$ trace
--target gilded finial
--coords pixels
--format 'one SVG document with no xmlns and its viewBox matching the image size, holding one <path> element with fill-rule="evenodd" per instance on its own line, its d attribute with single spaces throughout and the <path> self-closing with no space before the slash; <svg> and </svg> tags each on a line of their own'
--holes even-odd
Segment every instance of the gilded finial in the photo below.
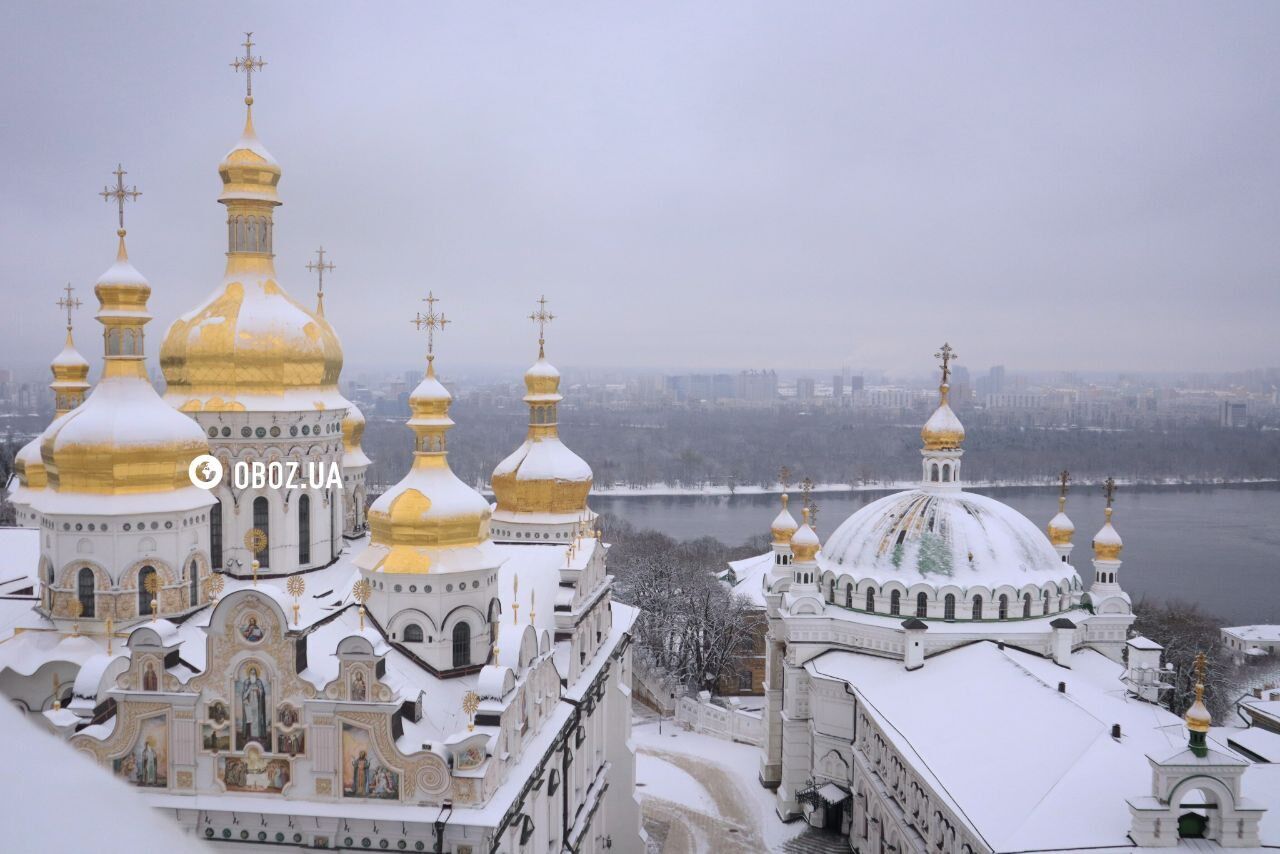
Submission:
<svg viewBox="0 0 1280 854">
<path fill-rule="evenodd" d="M 106 651 L 108 655 L 112 654 L 113 648 L 113 643 L 114 623 L 112 617 L 107 616 L 105 623 Z"/>
<path fill-rule="evenodd" d="M 60 308 L 65 310 L 67 315 L 66 326 L 68 334 L 71 333 L 73 324 L 72 315 L 73 310 L 80 308 L 82 304 L 81 300 L 72 297 L 72 294 L 75 289 L 68 283 L 64 288 L 65 296 L 57 300 L 56 305 Z"/>
<path fill-rule="evenodd" d="M 252 76 L 254 72 L 262 70 L 267 63 L 263 58 L 252 56 L 252 32 L 246 32 L 246 41 L 241 44 L 245 49 L 244 57 L 237 57 L 231 65 L 235 71 L 246 73 L 246 92 L 245 103 L 248 107 L 253 105 L 252 88 Z"/>
<path fill-rule="evenodd" d="M 547 299 L 544 294 L 537 302 L 538 306 L 537 310 L 529 315 L 529 319 L 538 324 L 539 330 L 539 358 L 544 358 L 545 332 L 546 325 L 555 319 L 555 315 L 546 310 Z"/>
<path fill-rule="evenodd" d="M 1105 515 L 1108 522 L 1110 521 L 1113 511 L 1113 502 L 1117 486 L 1114 478 L 1109 476 L 1103 485 L 1106 502 Z"/>
<path fill-rule="evenodd" d="M 294 602 L 292 606 L 295 627 L 299 625 L 300 604 L 298 600 L 305 590 L 305 581 L 301 575 L 293 575 L 287 580 L 286 587 L 288 593 L 294 597 Z"/>
<path fill-rule="evenodd" d="M 323 296 L 324 298 L 323 285 L 324 275 L 326 271 L 331 271 L 335 269 L 335 265 L 331 262 L 325 263 L 325 251 L 322 245 L 317 251 L 317 260 L 314 262 L 309 262 L 306 266 L 309 271 L 317 273 L 318 282 L 317 301 L 317 314 L 323 317 L 324 311 Z"/>
<path fill-rule="evenodd" d="M 434 345 L 434 336 L 437 331 L 443 331 L 447 323 L 451 322 L 441 313 L 435 312 L 435 303 L 439 301 L 430 290 L 428 296 L 421 301 L 428 303 L 427 313 L 418 312 L 411 321 L 419 331 L 426 329 L 428 339 L 427 358 L 429 375 L 433 375 Z"/>
<path fill-rule="evenodd" d="M 147 592 L 151 594 L 151 611 L 152 621 L 157 620 L 159 611 L 158 602 L 158 593 L 160 589 L 160 580 L 157 574 L 154 573 L 147 576 L 144 585 Z"/>
<path fill-rule="evenodd" d="M 99 193 L 107 202 L 115 201 L 118 208 L 118 236 L 122 238 L 126 235 L 124 217 L 125 201 L 135 201 L 142 193 L 136 190 L 136 186 L 127 189 L 124 185 L 123 178 L 127 173 L 119 163 L 113 174 L 116 176 L 116 184 L 114 188 L 104 185 L 104 190 Z"/>
<path fill-rule="evenodd" d="M 518 612 L 519 608 L 518 595 L 519 583 L 518 572 L 513 577 L 513 602 L 512 606 L 513 616 L 513 624 L 518 624 Z"/>
<path fill-rule="evenodd" d="M 74 620 L 73 625 L 73 636 L 78 637 L 80 632 L 79 629 L 79 619 L 84 611 L 84 605 L 78 598 L 72 600 L 69 605 L 69 611 Z"/>
<path fill-rule="evenodd" d="M 243 540 L 245 547 L 253 557 L 251 561 L 252 583 L 256 588 L 258 572 L 261 565 L 258 555 L 262 554 L 268 546 L 268 536 L 263 530 L 255 527 L 248 530 L 245 534 Z"/>
<path fill-rule="evenodd" d="M 475 725 L 475 715 L 478 710 L 480 703 L 480 697 L 476 692 L 468 690 L 464 695 L 461 702 L 462 710 L 467 714 L 469 719 L 468 726 L 468 731 L 474 731 Z"/>
<path fill-rule="evenodd" d="M 352 592 L 353 597 L 359 604 L 359 610 L 360 630 L 364 631 L 365 604 L 370 597 L 372 590 L 372 586 L 368 579 L 362 578 L 355 583 Z"/>
<path fill-rule="evenodd" d="M 223 575 L 215 573 L 207 577 L 205 581 L 206 595 L 211 602 L 216 602 L 217 599 L 225 584 L 225 579 Z"/>
<path fill-rule="evenodd" d="M 534 624 L 535 620 L 536 594 L 536 589 L 530 591 L 529 622 L 530 624 Z"/>
<path fill-rule="evenodd" d="M 1195 687 L 1195 699 L 1185 714 L 1185 720 L 1190 736 L 1189 746 L 1194 754 L 1199 757 L 1204 757 L 1208 751 L 1206 736 L 1212 725 L 1212 719 L 1207 707 L 1204 703 L 1205 679 L 1207 667 L 1207 660 L 1204 652 L 1199 652 L 1196 657 L 1194 667 Z"/>
</svg>

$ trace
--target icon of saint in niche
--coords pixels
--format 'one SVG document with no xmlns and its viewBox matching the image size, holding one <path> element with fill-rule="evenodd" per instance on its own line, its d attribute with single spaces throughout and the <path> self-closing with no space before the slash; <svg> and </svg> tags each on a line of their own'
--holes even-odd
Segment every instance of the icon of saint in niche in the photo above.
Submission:
<svg viewBox="0 0 1280 854">
<path fill-rule="evenodd" d="M 268 717 L 266 712 L 267 704 L 267 685 L 260 679 L 258 667 L 250 665 L 246 677 L 238 681 L 237 685 L 240 708 L 237 748 L 241 749 L 250 742 L 257 742 L 263 745 L 269 745 Z"/>
<path fill-rule="evenodd" d="M 367 698 L 367 688 L 362 671 L 357 670 L 354 674 L 352 683 L 351 696 L 352 701 L 365 701 Z"/>
<path fill-rule="evenodd" d="M 258 623 L 256 616 L 250 615 L 245 625 L 240 628 L 242 636 L 246 641 L 253 643 L 260 641 L 264 636 L 264 632 Z"/>
<path fill-rule="evenodd" d="M 154 662 L 148 661 L 145 667 L 143 677 L 143 691 L 158 691 L 158 678 Z"/>
</svg>

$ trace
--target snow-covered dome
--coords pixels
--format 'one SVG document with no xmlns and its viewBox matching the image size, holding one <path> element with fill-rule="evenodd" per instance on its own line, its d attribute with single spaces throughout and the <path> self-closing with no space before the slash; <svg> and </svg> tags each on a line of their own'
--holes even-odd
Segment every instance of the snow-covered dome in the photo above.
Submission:
<svg viewBox="0 0 1280 854">
<path fill-rule="evenodd" d="M 798 526 L 794 518 L 788 509 L 789 497 L 788 493 L 782 493 L 781 498 L 781 507 L 780 511 L 771 524 L 772 543 L 780 545 L 790 543 L 793 535 L 797 532 Z"/>
<path fill-rule="evenodd" d="M 1123 547 L 1123 541 L 1112 523 L 1113 510 L 1109 505 L 1105 511 L 1105 521 L 1103 526 L 1093 538 L 1093 545 L 1095 560 L 1119 560 Z"/>
<path fill-rule="evenodd" d="M 218 200 L 228 208 L 228 249 L 226 269 L 222 284 L 196 308 L 180 317 L 168 330 L 161 348 L 160 363 L 167 382 L 166 401 L 184 411 L 260 411 L 338 409 L 345 404 L 336 387 L 343 361 L 341 345 L 331 326 L 288 294 L 277 279 L 273 261 L 273 209 L 281 203 L 275 190 L 282 170 L 254 133 L 251 112 L 242 137 L 219 166 L 224 188 Z"/>
<path fill-rule="evenodd" d="M 585 512 L 594 474 L 588 464 L 561 442 L 558 433 L 557 405 L 563 398 L 559 392 L 560 372 L 546 358 L 540 347 L 539 358 L 525 374 L 526 394 L 523 399 L 530 406 L 530 422 L 527 438 L 518 449 L 498 464 L 492 475 L 491 482 L 499 513 L 581 514 Z"/>
<path fill-rule="evenodd" d="M 1075 529 L 1074 524 L 1066 514 L 1064 509 L 1060 509 L 1050 521 L 1047 527 L 1047 532 L 1052 545 L 1070 545 Z"/>
<path fill-rule="evenodd" d="M 853 514 L 828 538 L 819 559 L 824 569 L 839 575 L 850 574 L 855 580 L 872 579 L 881 584 L 896 580 L 908 588 L 920 582 L 938 588 L 948 585 L 994 589 L 1005 584 L 1015 588 L 1068 578 L 1077 581 L 1075 570 L 1063 562 L 1037 526 L 1015 510 L 992 498 L 962 491 L 942 491 L 919 488 L 881 498 Z"/>
<path fill-rule="evenodd" d="M 361 441 L 366 424 L 366 420 L 361 411 L 354 403 L 348 401 L 346 414 L 343 419 L 342 424 L 344 450 L 343 467 L 348 468 L 370 465 L 371 461 L 363 451 Z"/>
<path fill-rule="evenodd" d="M 952 450 L 959 448 L 965 437 L 964 427 L 949 404 L 949 385 L 944 382 L 940 387 L 940 403 L 936 410 L 926 422 L 921 431 L 924 448 L 929 451 Z"/>
<path fill-rule="evenodd" d="M 475 560 L 489 560 L 489 502 L 455 475 L 447 464 L 445 434 L 454 424 L 448 414 L 451 396 L 437 378 L 431 362 L 425 377 L 409 398 L 412 415 L 407 423 L 416 435 L 413 466 L 403 479 L 383 493 L 368 511 L 372 542 L 357 562 L 364 569 L 395 573 L 427 573 L 443 569 L 471 567 L 472 561 L 440 554 L 440 549 L 465 550 L 470 546 Z"/>
</svg>

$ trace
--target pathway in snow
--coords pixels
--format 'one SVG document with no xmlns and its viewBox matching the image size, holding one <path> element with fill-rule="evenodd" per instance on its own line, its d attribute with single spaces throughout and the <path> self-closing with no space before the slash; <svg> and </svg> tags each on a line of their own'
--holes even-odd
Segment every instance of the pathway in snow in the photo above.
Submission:
<svg viewBox="0 0 1280 854">
<path fill-rule="evenodd" d="M 671 721 L 666 721 L 660 736 L 655 722 L 636 723 L 633 730 L 638 752 L 637 778 L 646 785 L 639 788 L 645 828 L 651 839 L 650 854 L 701 854 L 707 852 L 742 854 L 781 850 L 782 845 L 805 827 L 804 823 L 782 824 L 772 809 L 772 795 L 757 784 L 758 749 L 684 731 Z"/>
</svg>

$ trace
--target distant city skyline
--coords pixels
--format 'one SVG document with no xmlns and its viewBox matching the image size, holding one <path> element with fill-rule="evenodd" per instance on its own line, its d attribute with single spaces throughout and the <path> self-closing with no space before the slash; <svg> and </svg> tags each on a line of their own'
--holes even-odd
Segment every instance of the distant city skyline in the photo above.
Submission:
<svg viewBox="0 0 1280 854">
<path fill-rule="evenodd" d="M 41 366 L 60 348 L 62 318 L 54 303 L 69 280 L 86 305 L 77 313 L 78 347 L 96 364 L 100 343 L 91 284 L 114 258 L 114 213 L 95 195 L 119 161 L 144 195 L 128 214 L 131 257 L 154 286 L 147 346 L 153 361 L 169 323 L 204 300 L 221 281 L 224 230 L 215 165 L 241 132 L 243 85 L 229 67 L 248 28 L 268 66 L 254 78 L 258 134 L 284 167 L 275 244 L 280 281 L 299 302 L 314 305 L 315 280 L 305 266 L 322 243 L 337 267 L 326 279 L 326 304 L 352 369 L 414 364 L 423 344 L 407 323 L 429 288 L 454 322 L 440 340 L 442 366 L 525 365 L 534 354 L 536 332 L 527 317 L 541 293 L 550 298 L 549 354 L 558 365 L 706 371 L 733 365 L 799 370 L 826 363 L 872 365 L 897 374 L 924 375 L 938 344 L 950 340 L 967 366 L 1076 371 L 1217 371 L 1276 365 L 1277 270 L 1280 92 L 1272 38 L 1280 19 L 1275 3 L 1151 7 L 989 3 L 958 7 L 720 3 L 476 8 L 383 4 L 378 17 L 346 5 L 300 19 L 288 7 L 232 2 L 215 6 L 20 4 L 12 9 L 3 103 L 15 129 L 0 144 L 11 170 L 3 200 L 7 241 L 0 265 L 9 324 L 0 343 L 0 364 Z"/>
</svg>

